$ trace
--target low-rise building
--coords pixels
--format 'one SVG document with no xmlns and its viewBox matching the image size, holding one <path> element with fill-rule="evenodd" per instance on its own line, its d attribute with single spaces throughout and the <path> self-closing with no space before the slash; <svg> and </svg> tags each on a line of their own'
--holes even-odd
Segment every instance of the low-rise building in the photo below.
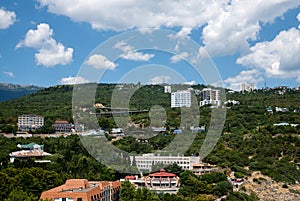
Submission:
<svg viewBox="0 0 300 201">
<path fill-rule="evenodd" d="M 69 121 L 63 120 L 56 120 L 52 126 L 54 127 L 56 133 L 60 133 L 71 132 L 72 130 L 72 125 L 73 127 L 72 123 L 67 122 Z"/>
<path fill-rule="evenodd" d="M 73 124 L 69 122 L 66 120 L 56 120 L 53 125 L 52 125 L 55 130 L 56 133 L 61 133 L 78 132 L 84 132 L 84 124 L 80 124 L 77 122 L 76 122 Z"/>
<path fill-rule="evenodd" d="M 205 126 L 202 126 L 198 127 L 200 126 L 196 127 L 192 126 L 191 128 L 190 126 L 190 131 L 191 129 L 192 133 L 205 132 Z"/>
<path fill-rule="evenodd" d="M 13 163 L 15 159 L 15 158 L 22 159 L 34 158 L 35 160 L 35 162 L 51 162 L 48 160 L 43 160 L 42 161 L 43 157 L 51 155 L 53 155 L 44 151 L 44 145 L 39 145 L 34 143 L 30 143 L 25 145 L 18 144 L 17 147 L 23 150 L 12 152 L 9 154 L 10 158 L 10 162 Z"/>
<path fill-rule="evenodd" d="M 121 186 L 121 182 L 115 181 L 114 182 L 110 181 L 89 181 L 85 179 L 70 179 L 65 182 L 67 183 L 49 190 L 42 193 L 40 199 L 46 199 L 56 201 L 119 201 L 119 195 Z"/>
<path fill-rule="evenodd" d="M 166 172 L 165 168 L 160 170 L 160 171 L 152 173 L 145 177 L 139 178 L 136 176 L 126 176 L 125 179 L 120 180 L 123 181 L 127 180 L 133 184 L 137 187 L 145 187 L 153 191 L 161 193 L 168 193 L 173 194 L 178 192 L 179 188 L 179 177 L 176 175 L 172 173 Z"/>
<path fill-rule="evenodd" d="M 137 167 L 139 171 L 143 172 L 144 171 L 151 172 L 152 170 L 152 165 L 159 164 L 169 165 L 176 164 L 182 168 L 184 170 L 192 170 L 193 166 L 191 165 L 195 164 L 199 164 L 200 162 L 200 157 L 198 156 L 174 156 L 168 155 L 170 156 L 155 155 L 151 153 L 149 154 L 144 154 L 141 156 L 130 157 L 131 163 L 132 166 L 134 160 Z"/>
<path fill-rule="evenodd" d="M 218 170 L 218 168 L 214 165 L 213 165 L 206 163 L 200 163 L 198 164 L 193 164 L 192 166 L 192 170 L 191 170 L 194 174 L 199 175 L 201 175 L 212 172 L 217 172 Z"/>
</svg>

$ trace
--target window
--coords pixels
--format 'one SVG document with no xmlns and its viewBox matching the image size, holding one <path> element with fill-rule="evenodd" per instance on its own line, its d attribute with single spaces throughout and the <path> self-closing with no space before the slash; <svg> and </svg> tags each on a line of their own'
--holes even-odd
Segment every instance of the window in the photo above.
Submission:
<svg viewBox="0 0 300 201">
<path fill-rule="evenodd" d="M 82 201 L 82 198 L 77 198 L 77 201 Z"/>
</svg>

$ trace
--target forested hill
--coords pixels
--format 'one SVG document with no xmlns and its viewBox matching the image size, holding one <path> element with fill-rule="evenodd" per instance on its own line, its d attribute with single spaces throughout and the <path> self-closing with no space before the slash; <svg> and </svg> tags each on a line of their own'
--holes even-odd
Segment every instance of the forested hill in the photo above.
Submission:
<svg viewBox="0 0 300 201">
<path fill-rule="evenodd" d="M 227 116 L 228 122 L 232 125 L 244 123 L 247 125 L 257 125 L 259 120 L 261 124 L 268 119 L 265 116 L 267 107 L 272 107 L 274 111 L 276 107 L 286 108 L 290 111 L 282 115 L 273 116 L 268 123 L 275 123 L 278 121 L 289 121 L 292 123 L 299 123 L 300 119 L 296 118 L 298 115 L 292 111 L 300 109 L 300 104 L 299 100 L 300 96 L 300 91 L 289 89 L 271 89 L 267 90 L 259 90 L 249 93 L 227 93 L 226 98 L 228 100 L 236 100 L 240 102 L 240 105 L 233 107 L 233 110 L 228 110 L 228 114 L 233 113 L 235 114 Z M 43 89 L 31 94 L 23 96 L 19 98 L 0 103 L 0 118 L 5 119 L 12 123 L 16 123 L 18 116 L 24 114 L 35 114 L 44 116 L 46 120 L 65 119 L 71 121 L 72 119 L 72 101 L 73 85 L 60 85 Z M 153 85 L 143 86 L 136 90 L 132 97 L 130 99 L 130 107 L 141 110 L 143 109 L 148 110 L 155 105 L 159 105 L 167 109 L 172 113 L 173 110 L 170 109 L 170 94 L 165 94 L 163 86 Z M 111 96 L 113 91 L 118 86 L 114 84 L 99 84 L 97 90 L 95 101 L 104 105 L 110 108 L 111 102 Z M 137 85 L 131 84 L 122 85 L 122 89 L 131 88 L 138 88 Z M 194 85 L 193 89 L 201 89 L 205 87 L 202 85 Z M 180 88 L 180 86 L 172 85 L 172 92 L 176 88 Z M 236 117 L 240 118 L 238 122 L 232 121 Z M 183 86 L 187 88 L 191 86 Z"/>
<path fill-rule="evenodd" d="M 0 83 L 0 102 L 2 102 L 13 99 L 18 98 L 22 96 L 36 92 L 42 89 L 43 89 L 43 87 L 28 85 L 19 85 L 3 83 Z"/>
<path fill-rule="evenodd" d="M 300 140 L 299 136 L 300 130 L 300 121 L 300 90 L 282 88 L 259 90 L 243 93 L 238 92 L 232 93 L 227 92 L 227 100 L 232 100 L 239 101 L 239 105 L 228 104 L 225 125 L 221 136 L 216 147 L 205 159 L 204 161 L 248 175 L 253 171 L 260 171 L 278 181 L 283 181 L 289 183 L 294 183 L 300 181 L 300 173 L 299 169 L 300 159 Z M 54 120 L 59 119 L 64 119 L 72 121 L 72 100 L 73 86 L 68 85 L 64 86 L 56 86 L 44 89 L 32 94 L 21 97 L 20 98 L 0 103 L 0 130 L 7 130 L 12 131 L 7 126 L 16 126 L 18 115 L 25 114 L 36 114 L 45 116 L 46 125 L 51 126 Z M 167 116 L 166 125 L 173 128 L 180 125 L 180 109 L 176 108 L 170 108 L 170 94 L 164 93 L 163 86 L 152 85 L 139 87 L 133 84 L 122 85 L 108 84 L 99 84 L 95 98 L 97 102 L 109 107 L 111 106 L 111 98 L 112 92 L 116 89 L 120 91 L 135 88 L 137 89 L 130 99 L 130 108 L 140 110 L 149 110 L 152 106 L 159 105 L 166 109 Z M 167 145 L 174 137 L 172 133 L 168 132 L 164 135 L 162 134 L 150 141 L 151 144 L 140 144 L 135 140 L 128 137 L 116 142 L 115 146 L 128 152 L 146 153 L 155 149 L 160 149 Z M 188 155 L 196 155 L 198 154 L 205 137 L 204 133 L 199 133 L 197 137 L 186 153 Z M 132 120 L 137 124 L 149 126 L 149 115 L 146 111 L 145 113 L 132 114 Z M 201 116 L 199 125 L 205 125 L 208 129 L 210 117 L 210 107 L 203 107 L 199 109 Z M 115 125 L 110 115 L 99 117 L 99 125 L 103 128 L 109 129 Z M 205 86 L 200 85 L 192 86 L 195 89 L 201 89 Z M 280 123 L 289 124 L 289 126 L 275 126 Z M 177 86 L 172 86 L 172 92 Z"/>
</svg>

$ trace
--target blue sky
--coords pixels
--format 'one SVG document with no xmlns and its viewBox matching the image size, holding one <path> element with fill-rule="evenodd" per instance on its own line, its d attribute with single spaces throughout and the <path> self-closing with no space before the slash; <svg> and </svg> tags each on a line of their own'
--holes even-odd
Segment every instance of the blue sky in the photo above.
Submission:
<svg viewBox="0 0 300 201">
<path fill-rule="evenodd" d="M 94 73 L 100 71 L 104 73 L 99 82 L 116 83 L 120 81 L 150 83 L 201 83 L 205 82 L 192 70 L 191 64 L 185 61 L 196 52 L 186 51 L 175 51 L 166 52 L 153 49 L 145 49 L 139 44 L 134 45 L 129 43 L 130 39 L 119 37 L 120 34 L 130 31 L 138 30 L 145 39 L 142 43 L 146 43 L 151 34 L 139 30 L 143 28 L 166 29 L 174 32 L 173 38 L 179 41 L 186 40 L 195 41 L 199 47 L 196 53 L 206 52 L 211 57 L 223 80 L 223 86 L 237 90 L 242 82 L 255 84 L 258 88 L 263 87 L 265 82 L 270 87 L 285 85 L 292 87 L 300 85 L 300 32 L 299 28 L 300 20 L 300 0 L 281 0 L 271 1 L 249 0 L 240 1 L 236 0 L 197 0 L 175 1 L 162 0 L 158 3 L 144 0 L 117 0 L 113 1 L 81 0 L 74 1 L 36 0 L 20 1 L 0 0 L 0 82 L 20 84 L 30 84 L 42 86 L 49 86 L 82 82 L 96 81 L 87 77 L 83 77 L 80 71 L 86 65 L 94 68 Z M 119 55 L 118 59 L 112 61 L 108 53 L 99 50 L 99 46 L 114 37 L 117 38 L 109 51 L 116 51 Z"/>
</svg>

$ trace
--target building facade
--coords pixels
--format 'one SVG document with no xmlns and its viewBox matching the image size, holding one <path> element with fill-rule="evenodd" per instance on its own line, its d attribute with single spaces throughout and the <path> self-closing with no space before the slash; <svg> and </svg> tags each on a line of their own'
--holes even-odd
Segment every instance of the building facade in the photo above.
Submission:
<svg viewBox="0 0 300 201">
<path fill-rule="evenodd" d="M 255 88 L 254 84 L 248 83 L 241 83 L 240 87 L 240 91 L 245 92 L 243 91 L 249 92 L 253 91 Z"/>
<path fill-rule="evenodd" d="M 135 159 L 136 168 L 137 166 L 138 170 L 142 172 L 145 171 L 151 172 L 152 170 L 152 165 L 154 165 L 158 163 L 166 165 L 171 165 L 175 163 L 179 166 L 184 170 L 192 170 L 193 166 L 193 164 L 199 164 L 200 162 L 200 157 L 196 156 L 165 156 L 150 154 L 144 154 L 141 156 L 137 156 L 133 157 L 132 155 L 130 158 L 131 162 L 131 166 L 133 164 Z"/>
<path fill-rule="evenodd" d="M 125 179 L 120 180 L 123 181 L 127 180 L 133 184 L 137 187 L 145 187 L 152 191 L 153 191 L 161 193 L 168 193 L 173 194 L 178 192 L 179 188 L 179 180 L 180 178 L 176 175 L 172 173 L 167 172 L 163 169 L 160 170 L 160 171 L 152 173 L 145 177 L 139 178 L 136 176 L 126 176 Z"/>
<path fill-rule="evenodd" d="M 43 160 L 43 157 L 53 155 L 44 151 L 44 145 L 41 145 L 33 143 L 23 145 L 19 144 L 16 146 L 21 149 L 20 151 L 16 151 L 12 152 L 9 154 L 10 158 L 10 162 L 13 163 L 16 158 L 25 160 L 29 158 L 34 158 L 35 160 L 35 162 L 51 162 L 48 160 Z"/>
<path fill-rule="evenodd" d="M 73 125 L 67 121 L 65 120 L 56 120 L 52 126 L 54 127 L 56 133 L 60 133 L 71 132 L 72 130 Z"/>
<path fill-rule="evenodd" d="M 42 193 L 40 199 L 46 199 L 56 201 L 119 201 L 119 195 L 121 186 L 121 182 L 115 181 L 116 182 L 106 181 L 89 181 L 85 179 L 70 179 L 65 182 L 67 183 L 49 190 Z"/>
<path fill-rule="evenodd" d="M 175 92 L 172 92 L 171 95 L 171 108 L 184 107 L 191 107 L 191 92 L 189 91 L 179 91 Z"/>
<path fill-rule="evenodd" d="M 220 90 L 209 88 L 205 88 L 201 91 L 200 92 L 200 107 L 206 105 L 210 104 L 213 105 L 220 106 L 222 102 L 221 101 L 220 94 Z"/>
<path fill-rule="evenodd" d="M 42 116 L 30 114 L 25 114 L 18 117 L 18 130 L 24 131 L 35 130 L 43 126 L 44 126 L 44 118 Z"/>
<path fill-rule="evenodd" d="M 164 86 L 164 93 L 171 93 L 172 91 L 171 90 L 171 86 Z"/>
<path fill-rule="evenodd" d="M 84 132 L 84 125 L 82 124 L 77 123 L 79 122 L 75 122 L 75 124 L 73 124 L 65 120 L 57 120 L 52 124 L 54 125 L 52 125 L 55 130 L 56 133 L 61 133 L 78 132 Z"/>
</svg>

